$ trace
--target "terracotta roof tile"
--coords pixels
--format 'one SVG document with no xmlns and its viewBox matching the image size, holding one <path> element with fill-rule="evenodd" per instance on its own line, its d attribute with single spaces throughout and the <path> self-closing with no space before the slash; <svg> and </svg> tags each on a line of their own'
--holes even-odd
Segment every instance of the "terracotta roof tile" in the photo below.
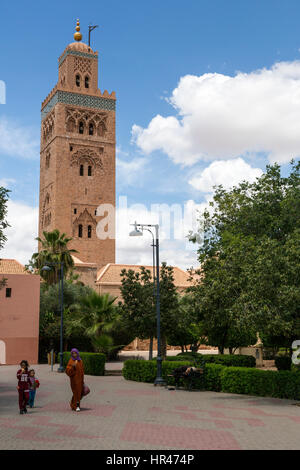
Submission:
<svg viewBox="0 0 300 470">
<path fill-rule="evenodd" d="M 25 269 L 23 265 L 17 261 L 13 259 L 0 259 L 0 274 L 29 274 L 29 273 L 25 271 Z"/>
<path fill-rule="evenodd" d="M 121 279 L 120 275 L 122 269 L 138 271 L 142 265 L 134 265 L 118 264 L 114 264 L 110 263 L 105 266 L 98 271 L 97 279 L 96 284 L 121 284 Z M 191 286 L 191 282 L 189 280 L 190 274 L 177 267 L 173 267 L 174 271 L 174 279 L 176 287 L 187 287 Z M 144 266 L 144 267 L 152 272 L 154 266 Z"/>
</svg>

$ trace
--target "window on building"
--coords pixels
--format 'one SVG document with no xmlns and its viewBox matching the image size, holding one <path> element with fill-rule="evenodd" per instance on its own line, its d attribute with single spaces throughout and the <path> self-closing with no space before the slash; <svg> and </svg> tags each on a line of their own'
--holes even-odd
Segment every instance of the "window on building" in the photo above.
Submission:
<svg viewBox="0 0 300 470">
<path fill-rule="evenodd" d="M 91 238 L 92 234 L 92 226 L 90 225 L 88 225 L 88 238 Z"/>
<path fill-rule="evenodd" d="M 82 224 L 79 224 L 78 229 L 78 237 L 82 238 Z"/>
<path fill-rule="evenodd" d="M 84 165 L 82 165 L 84 164 L 80 165 L 80 176 L 83 176 L 84 174 Z"/>
<path fill-rule="evenodd" d="M 83 134 L 84 132 L 84 125 L 82 121 L 80 121 L 79 123 L 79 127 L 78 131 L 79 129 L 79 134 Z"/>
<path fill-rule="evenodd" d="M 88 176 L 92 176 L 92 166 L 88 166 Z"/>
<path fill-rule="evenodd" d="M 46 169 L 48 169 L 50 165 L 50 154 L 47 154 L 46 157 Z"/>
<path fill-rule="evenodd" d="M 6 288 L 6 297 L 9 298 L 11 297 L 12 289 L 10 288 Z"/>
<path fill-rule="evenodd" d="M 77 208 L 74 208 L 74 214 L 77 214 Z"/>
<path fill-rule="evenodd" d="M 89 78 L 87 75 L 85 78 L 85 88 L 89 88 Z"/>
<path fill-rule="evenodd" d="M 94 125 L 91 123 L 89 126 L 89 135 L 93 135 L 94 133 Z"/>
<path fill-rule="evenodd" d="M 76 86 L 79 87 L 80 87 L 80 76 L 78 73 L 75 78 Z"/>
</svg>

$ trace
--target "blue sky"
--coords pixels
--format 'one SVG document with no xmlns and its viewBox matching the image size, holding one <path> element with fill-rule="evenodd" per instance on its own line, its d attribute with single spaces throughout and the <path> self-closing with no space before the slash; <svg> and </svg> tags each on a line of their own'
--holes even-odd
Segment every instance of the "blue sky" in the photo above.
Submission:
<svg viewBox="0 0 300 470">
<path fill-rule="evenodd" d="M 284 165 L 283 171 L 287 172 L 289 159 L 300 155 L 300 144 L 297 120 L 300 116 L 300 64 L 299 1 L 259 0 L 197 0 L 131 1 L 113 0 L 106 2 L 92 0 L 88 1 L 48 2 L 6 2 L 2 5 L 0 30 L 2 38 L 0 78 L 6 84 L 6 104 L 0 104 L 0 182 L 12 189 L 9 213 L 12 225 L 7 246 L 2 255 L 17 258 L 24 262 L 32 250 L 38 202 L 40 109 L 41 103 L 57 81 L 57 59 L 73 38 L 76 19 L 80 19 L 83 41 L 87 42 L 88 23 L 101 26 L 93 32 L 91 47 L 99 52 L 99 86 L 101 90 L 115 91 L 117 96 L 117 195 L 127 195 L 129 205 L 143 203 L 148 209 L 152 203 L 183 204 L 190 200 L 201 205 L 211 197 L 211 185 L 222 183 L 226 185 L 260 175 L 267 163 L 277 161 Z M 196 260 L 195 253 L 186 255 L 183 244 L 173 240 L 162 245 L 162 252 L 168 262 L 185 267 Z M 128 248 L 128 240 L 118 241 L 117 261 L 122 262 L 151 262 L 151 250 L 141 244 L 141 255 Z"/>
</svg>

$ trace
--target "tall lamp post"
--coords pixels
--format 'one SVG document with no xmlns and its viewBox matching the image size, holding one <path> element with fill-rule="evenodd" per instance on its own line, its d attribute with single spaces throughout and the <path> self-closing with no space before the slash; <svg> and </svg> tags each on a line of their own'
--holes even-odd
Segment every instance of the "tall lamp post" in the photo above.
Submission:
<svg viewBox="0 0 300 470">
<path fill-rule="evenodd" d="M 129 236 L 142 236 L 144 229 L 148 231 L 152 234 L 153 238 L 153 263 L 154 261 L 154 246 L 156 249 L 156 306 L 157 328 L 157 376 L 155 380 L 154 385 L 165 385 L 165 382 L 162 377 L 162 368 L 161 345 L 160 308 L 160 285 L 159 262 L 159 224 L 137 224 L 135 221 L 135 224 L 131 224 L 136 228 L 130 232 Z M 154 237 L 153 233 L 150 229 L 150 227 L 155 227 L 155 235 L 156 241 L 154 244 Z"/>
<path fill-rule="evenodd" d="M 60 311 L 61 315 L 60 334 L 60 364 L 57 370 L 57 372 L 61 372 L 60 373 L 64 372 L 63 361 L 63 288 L 64 268 L 64 264 L 62 261 L 58 263 L 48 263 L 40 269 L 43 271 L 51 271 L 53 266 L 61 265 L 60 266 Z"/>
</svg>

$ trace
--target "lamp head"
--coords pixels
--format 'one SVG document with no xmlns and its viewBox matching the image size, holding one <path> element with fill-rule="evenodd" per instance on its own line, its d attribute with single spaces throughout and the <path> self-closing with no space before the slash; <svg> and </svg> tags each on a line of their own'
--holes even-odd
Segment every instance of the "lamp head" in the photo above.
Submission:
<svg viewBox="0 0 300 470">
<path fill-rule="evenodd" d="M 143 234 L 143 232 L 138 229 L 137 226 L 136 221 L 134 225 L 135 227 L 135 229 L 129 233 L 129 236 L 142 236 Z"/>
</svg>

